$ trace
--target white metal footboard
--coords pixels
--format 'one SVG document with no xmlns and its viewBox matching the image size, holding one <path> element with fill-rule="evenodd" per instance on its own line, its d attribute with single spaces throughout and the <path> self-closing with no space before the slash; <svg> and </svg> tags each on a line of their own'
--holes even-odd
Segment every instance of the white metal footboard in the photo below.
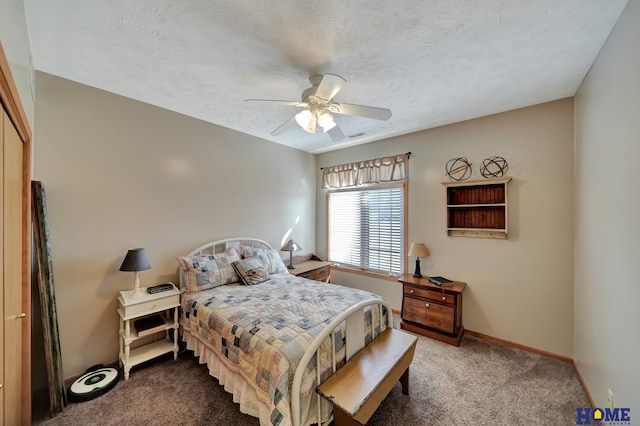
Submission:
<svg viewBox="0 0 640 426">
<path fill-rule="evenodd" d="M 393 328 L 393 318 L 391 306 L 381 298 L 377 298 L 360 302 L 352 306 L 343 312 L 324 328 L 320 334 L 313 340 L 297 367 L 293 379 L 291 395 L 291 414 L 293 426 L 301 426 L 301 386 L 303 375 L 310 361 L 316 353 L 316 388 L 321 382 L 321 370 L 320 366 L 321 358 L 319 351 L 320 346 L 328 336 L 331 340 L 331 357 L 332 373 L 336 372 L 335 341 L 335 330 L 341 323 L 345 321 L 346 353 L 346 362 L 361 349 L 365 346 L 365 337 L 364 316 L 365 308 L 374 305 L 378 305 L 379 313 L 378 319 L 380 332 L 382 332 L 382 324 L 384 320 L 383 307 L 387 309 L 387 327 Z M 317 424 L 322 425 L 321 411 L 322 403 L 320 394 L 316 394 Z M 375 328 L 373 311 L 372 313 L 372 333 Z"/>
</svg>

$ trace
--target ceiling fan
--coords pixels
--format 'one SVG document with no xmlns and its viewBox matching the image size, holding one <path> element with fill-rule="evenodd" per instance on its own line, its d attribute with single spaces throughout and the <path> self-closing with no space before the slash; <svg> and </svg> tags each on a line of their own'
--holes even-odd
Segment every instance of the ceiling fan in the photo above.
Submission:
<svg viewBox="0 0 640 426">
<path fill-rule="evenodd" d="M 305 108 L 270 133 L 276 137 L 289 129 L 296 123 L 306 131 L 310 133 L 315 133 L 318 125 L 336 142 L 343 140 L 345 135 L 335 121 L 333 114 L 351 115 L 381 120 L 388 120 L 391 116 L 390 109 L 344 103 L 334 102 L 334 98 L 346 82 L 345 78 L 332 74 L 310 76 L 309 80 L 313 86 L 302 92 L 301 101 L 294 101 L 259 99 L 247 99 L 246 102 L 267 102 Z"/>
</svg>

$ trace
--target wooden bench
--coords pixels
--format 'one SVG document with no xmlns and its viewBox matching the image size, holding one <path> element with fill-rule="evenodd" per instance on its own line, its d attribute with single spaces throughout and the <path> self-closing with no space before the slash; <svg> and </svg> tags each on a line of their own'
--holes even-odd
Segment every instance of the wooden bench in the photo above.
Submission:
<svg viewBox="0 0 640 426">
<path fill-rule="evenodd" d="M 333 404 L 334 426 L 351 425 L 363 425 L 367 422 L 398 380 L 401 382 L 403 394 L 408 395 L 409 391 L 409 366 L 412 362 L 417 340 L 416 336 L 400 330 L 388 328 L 382 333 L 317 388 L 317 392 Z"/>
</svg>

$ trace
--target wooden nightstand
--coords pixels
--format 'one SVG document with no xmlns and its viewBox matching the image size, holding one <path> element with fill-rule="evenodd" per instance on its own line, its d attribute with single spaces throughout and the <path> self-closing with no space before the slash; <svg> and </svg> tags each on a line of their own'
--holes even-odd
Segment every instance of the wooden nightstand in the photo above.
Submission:
<svg viewBox="0 0 640 426">
<path fill-rule="evenodd" d="M 442 286 L 438 286 L 428 281 L 428 277 L 416 278 L 410 274 L 406 274 L 397 280 L 403 284 L 403 296 L 401 318 L 401 328 L 454 345 L 459 346 L 464 332 L 462 324 L 462 293 L 467 283 L 455 281 Z"/>
<path fill-rule="evenodd" d="M 295 269 L 289 269 L 289 272 L 294 275 L 310 279 L 312 280 L 328 282 L 330 277 L 330 262 L 323 261 L 315 255 L 311 255 L 309 260 L 306 260 L 299 263 L 294 263 Z"/>
<path fill-rule="evenodd" d="M 179 324 L 178 317 L 178 308 L 180 304 L 180 292 L 174 285 L 173 289 L 149 295 L 146 290 L 138 297 L 132 297 L 133 291 L 121 291 L 118 297 L 119 306 L 117 311 L 120 317 L 119 342 L 119 353 L 120 365 L 124 367 L 124 375 L 126 381 L 129 377 L 129 373 L 132 367 L 139 364 L 169 352 L 174 352 L 174 360 L 177 359 L 178 347 L 177 337 Z M 143 337 L 168 330 L 173 328 L 173 343 L 168 338 L 142 345 L 133 349 L 130 348 L 131 343 Z M 153 316 L 153 314 L 160 314 L 163 324 L 138 332 L 134 325 L 136 320 Z"/>
</svg>

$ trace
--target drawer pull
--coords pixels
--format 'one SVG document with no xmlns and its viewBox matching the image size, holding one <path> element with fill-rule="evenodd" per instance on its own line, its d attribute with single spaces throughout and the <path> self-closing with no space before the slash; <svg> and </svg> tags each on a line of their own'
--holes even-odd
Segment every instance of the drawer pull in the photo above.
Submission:
<svg viewBox="0 0 640 426">
<path fill-rule="evenodd" d="M 442 299 L 444 302 L 446 299 L 446 297 L 443 296 Z"/>
<path fill-rule="evenodd" d="M 412 288 L 410 291 L 411 294 L 414 294 L 414 290 Z"/>
<path fill-rule="evenodd" d="M 428 308 L 430 307 L 430 304 L 429 303 L 425 303 L 425 307 Z"/>
</svg>

